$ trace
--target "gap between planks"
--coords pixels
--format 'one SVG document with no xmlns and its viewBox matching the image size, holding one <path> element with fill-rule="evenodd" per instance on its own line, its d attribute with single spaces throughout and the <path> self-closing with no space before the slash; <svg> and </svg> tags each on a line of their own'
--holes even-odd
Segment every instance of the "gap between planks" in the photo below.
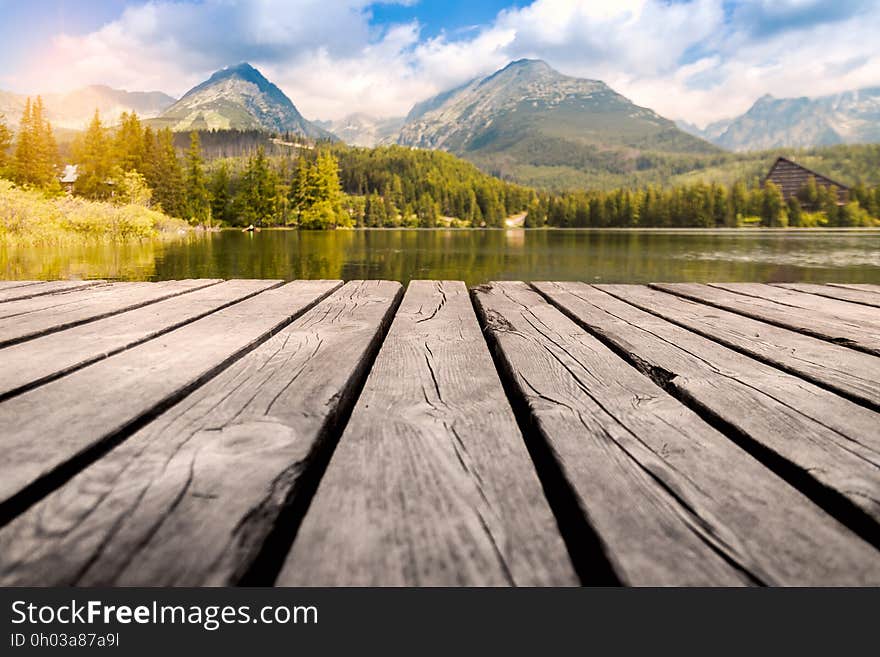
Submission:
<svg viewBox="0 0 880 657">
<path fill-rule="evenodd" d="M 541 433 L 576 492 L 580 506 L 598 534 L 622 582 L 629 584 L 779 584 L 836 582 L 865 583 L 880 579 L 878 552 L 674 398 L 669 395 L 522 283 L 500 283 L 478 287 L 475 294 L 486 328 L 498 342 L 505 365 Z"/>
<path fill-rule="evenodd" d="M 167 407 L 204 383 L 318 302 L 342 283 L 338 281 L 299 281 L 269 290 L 163 335 L 0 403 L 0 422 L 5 434 L 5 459 L 0 464 L 0 519 L 7 520 L 58 486 Z"/>
<path fill-rule="evenodd" d="M 285 554 L 278 552 L 278 550 L 286 550 L 285 546 L 289 546 L 290 540 L 294 540 L 290 536 L 282 537 L 281 542 L 271 547 L 271 551 L 267 552 L 265 547 L 258 547 L 261 541 L 266 541 L 267 537 L 271 536 L 277 531 L 277 527 L 266 527 L 264 522 L 261 526 L 259 522 L 255 525 L 252 524 L 248 526 L 257 529 L 249 536 L 238 536 L 234 538 L 226 538 L 227 543 L 222 543 L 225 536 L 224 531 L 229 531 L 227 530 L 219 529 L 217 534 L 213 534 L 219 543 L 226 545 L 233 545 L 246 546 L 240 550 L 237 557 L 229 557 L 225 555 L 222 555 L 217 558 L 226 562 L 225 567 L 216 569 L 216 571 L 212 571 L 207 566 L 200 571 L 196 566 L 195 572 L 181 575 L 180 571 L 184 570 L 188 567 L 192 567 L 192 563 L 186 562 L 190 566 L 181 566 L 181 568 L 177 569 L 178 574 L 175 576 L 173 573 L 169 575 L 167 581 L 175 583 L 183 583 L 188 582 L 190 583 L 203 581 L 208 581 L 216 583 L 226 583 L 239 581 L 244 577 L 252 576 L 256 578 L 255 581 L 262 583 L 267 583 L 259 578 L 266 576 L 257 572 L 254 576 L 254 567 L 259 571 L 262 566 L 261 561 L 268 560 L 273 561 L 279 561 L 278 566 L 279 568 L 281 566 L 281 562 L 285 562 Z M 732 552 L 728 552 L 722 561 L 727 561 L 728 568 L 732 562 L 734 564 L 740 564 L 737 568 L 740 568 L 740 573 L 745 572 L 750 573 L 749 577 L 746 578 L 745 583 L 752 583 L 756 582 L 767 583 L 777 583 L 791 578 L 791 581 L 799 581 L 802 583 L 806 581 L 822 583 L 820 575 L 822 574 L 821 568 L 811 563 L 801 563 L 792 565 L 790 571 L 783 570 L 778 572 L 774 569 L 778 568 L 775 564 L 771 564 L 769 571 L 764 564 L 759 563 L 756 567 L 754 563 L 749 563 L 749 559 L 755 559 L 757 558 L 760 563 L 762 556 L 755 557 L 755 555 L 747 554 L 745 558 L 745 562 L 750 564 L 743 568 L 740 562 L 743 560 L 742 555 L 736 556 L 736 550 L 742 550 L 742 545 L 737 545 L 736 541 L 732 541 L 729 543 L 722 543 L 725 547 L 721 549 L 721 552 L 718 551 L 718 547 L 712 549 L 716 550 L 716 554 L 722 553 L 726 550 L 732 550 Z M 870 554 L 866 553 L 860 553 L 856 547 L 852 545 L 858 545 L 857 539 L 855 543 L 851 541 L 845 543 L 840 550 L 841 554 L 838 554 L 837 557 L 831 559 L 827 565 L 822 567 L 829 569 L 825 572 L 835 572 L 838 577 L 843 577 L 840 573 L 840 571 L 835 571 L 835 568 L 840 569 L 842 564 L 847 565 L 847 559 L 852 559 L 854 554 L 861 559 L 865 564 L 860 571 L 858 568 L 851 568 L 850 571 L 852 574 L 852 579 L 848 579 L 844 578 L 839 581 L 846 581 L 852 583 L 863 583 L 866 581 L 871 581 L 875 571 L 872 570 L 873 565 L 876 561 L 876 552 Z M 54 493 L 43 501 L 47 504 L 51 504 L 64 506 L 70 503 L 70 497 L 73 493 L 70 491 L 75 491 L 78 493 L 82 493 L 82 487 L 71 487 L 74 482 L 91 482 L 90 485 L 83 487 L 87 490 L 92 490 L 92 484 L 99 483 L 107 480 L 99 478 L 95 479 L 95 473 L 101 473 L 100 467 L 104 459 L 102 459 L 82 472 L 91 472 L 91 479 L 87 477 L 83 479 L 76 477 L 65 484 L 61 481 L 59 485 L 63 484 L 61 488 L 55 492 L 59 494 L 58 498 Z M 280 516 L 287 506 L 290 500 L 285 497 L 283 490 L 291 491 L 296 490 L 296 481 L 302 473 L 298 471 L 290 473 L 294 480 L 285 480 L 281 482 L 283 484 L 282 488 L 282 492 L 275 496 L 276 491 L 272 494 L 275 495 L 272 499 L 274 500 L 269 507 L 259 507 L 262 509 L 274 509 L 273 513 L 276 513 Z M 501 554 L 507 559 L 507 556 L 503 550 L 510 550 L 509 545 L 505 548 L 504 538 L 507 534 L 508 529 L 503 521 L 499 524 L 496 524 L 493 529 L 491 523 L 486 527 L 483 528 L 479 531 L 485 531 L 491 540 L 496 543 L 496 554 L 495 558 L 498 558 L 498 554 L 497 550 L 499 545 L 503 546 Z M 176 516 L 172 521 L 168 521 L 170 527 L 176 527 L 180 530 L 181 526 L 184 530 L 182 535 L 186 536 L 186 529 L 189 525 L 187 524 L 194 522 L 193 518 L 186 514 L 191 513 L 193 509 L 189 509 L 185 514 L 182 510 L 181 514 Z M 101 568 L 97 567 L 87 574 L 82 576 L 82 582 L 112 582 L 117 581 L 110 576 L 100 574 Z M 622 567 L 619 562 L 615 561 L 615 566 L 623 575 L 622 579 L 625 581 L 630 583 L 644 580 L 650 582 L 652 577 L 633 576 L 633 572 L 639 572 L 628 569 Z M 129 581 L 132 582 L 139 581 L 136 574 L 132 575 L 132 571 L 137 569 L 134 565 L 128 564 L 123 568 L 117 569 L 116 573 L 122 573 L 117 576 L 118 581 Z M 399 568 L 399 572 L 409 573 L 418 572 L 418 568 L 422 568 L 421 567 L 417 558 L 409 567 L 408 572 L 405 567 L 401 569 L 400 565 L 394 566 L 394 560 L 391 561 L 392 567 L 390 568 L 386 568 L 386 572 L 390 571 L 394 572 L 395 568 Z M 298 573 L 302 572 L 301 570 L 288 565 L 282 572 L 282 576 L 279 580 L 279 582 L 287 581 L 289 577 L 294 581 L 296 581 L 296 577 L 301 577 L 301 575 L 291 575 L 291 573 Z M 835 531 L 830 531 L 827 527 L 818 533 L 820 536 L 825 535 L 821 532 L 826 532 L 830 537 L 828 540 L 831 546 L 837 545 L 840 547 L 839 535 L 835 535 Z M 435 387 L 435 390 L 439 395 L 440 391 L 436 377 L 438 373 L 431 366 L 431 360 L 427 361 L 429 373 L 431 375 L 432 383 Z M 157 494 L 159 496 L 159 500 L 157 508 L 161 511 L 162 507 L 162 499 L 167 501 L 172 498 L 168 498 L 168 491 L 162 488 L 162 483 L 160 480 L 160 488 Z M 159 553 L 159 557 L 155 557 L 158 559 L 164 555 L 165 560 L 174 559 L 174 555 L 167 550 L 163 552 L 161 545 L 154 549 Z M 122 548 L 123 551 L 107 557 L 107 563 L 119 563 L 114 561 L 114 559 L 125 559 L 124 552 L 124 544 Z M 290 559 L 288 559 L 288 563 L 297 563 L 297 560 L 293 556 L 296 552 L 298 542 L 294 541 Z M 204 382 L 200 382 L 194 386 L 190 386 L 187 390 L 200 391 L 209 384 L 201 385 Z M 142 347 L 149 344 L 153 341 L 149 338 L 145 338 L 138 343 Z M 136 522 L 134 528 L 128 531 L 132 532 L 128 535 L 133 536 L 137 535 L 137 531 L 143 531 L 143 529 L 138 529 Z M 304 527 L 309 527 L 310 519 L 310 514 L 305 514 L 305 518 L 303 519 Z M 868 356 L 854 351 L 849 353 L 859 357 L 865 356 L 863 357 L 870 359 L 875 357 Z M 424 572 L 422 575 L 423 579 L 430 581 L 433 576 L 429 567 L 427 571 L 429 577 L 424 577 Z M 443 573 L 442 568 L 438 572 L 441 578 L 451 576 L 449 572 Z M 126 315 L 121 315 L 117 317 L 109 317 L 101 321 L 105 321 L 116 319 L 122 319 Z M 31 511 L 34 509 L 30 509 L 19 518 L 31 517 Z M 33 528 L 33 522 L 28 530 L 27 528 L 27 524 L 23 525 L 25 529 L 21 531 L 37 531 Z M 64 335 L 64 333 L 57 334 L 51 335 L 39 339 L 45 339 L 51 337 L 59 337 Z M 144 523 L 147 527 L 154 526 L 156 521 L 154 519 L 152 526 L 149 521 L 144 521 Z M 155 419 L 148 424 L 140 431 L 144 431 L 150 427 L 155 420 Z M 838 380 L 837 384 L 841 386 L 840 390 L 838 392 L 842 391 L 846 386 Z M 422 397 L 423 401 L 418 403 L 423 403 L 429 400 L 426 393 Z M 168 405 L 169 402 L 155 407 L 160 410 Z M 0 545 L 3 545 L 3 536 L 7 535 L 4 533 L 0 533 Z M 792 373 L 796 373 L 807 378 L 806 372 L 801 372 L 795 371 Z M 757 348 L 753 347 L 755 353 L 751 354 L 753 358 L 756 358 L 758 352 Z M 487 573 L 483 575 L 483 579 L 487 579 L 491 577 L 491 573 Z M 39 568 L 46 568 L 46 562 L 43 562 L 42 566 L 35 566 L 39 571 Z M 804 336 L 796 334 L 791 335 L 798 335 L 799 338 L 804 338 L 807 340 L 813 340 L 813 338 L 807 338 Z M 39 498 L 39 495 L 45 494 L 45 490 L 35 498 L 31 499 L 29 503 Z M 124 355 L 127 351 L 123 351 L 117 354 L 117 358 Z M 836 346 L 826 343 L 821 343 L 830 348 Z M 725 530 L 721 530 L 719 533 L 720 536 L 725 536 Z M 491 516 L 492 511 L 492 504 L 490 503 L 488 507 Z M 164 526 L 166 520 L 162 519 L 159 526 Z M 675 577 L 670 577 L 665 581 L 675 581 Z M 131 429 L 133 430 L 137 428 L 137 424 L 132 424 Z M 782 363 L 772 363 L 777 367 L 781 367 Z M 845 378 L 846 372 L 841 372 L 841 378 Z M 58 516 L 59 522 L 63 522 L 63 516 Z M 485 326 L 489 328 L 489 321 L 484 321 Z M 747 352 L 746 348 L 738 350 L 742 353 Z M 490 366 L 493 374 L 495 370 L 490 361 Z M 82 463 L 77 461 L 76 467 L 81 467 Z M 502 541 L 495 541 L 498 536 L 502 537 Z M 84 369 L 83 372 L 89 371 L 93 366 Z M 744 320 L 746 319 L 740 315 L 734 315 L 737 317 Z M 844 351 L 850 351 L 842 347 L 836 347 Z M 617 559 L 617 556 L 612 552 L 608 553 Z M 485 563 L 490 563 L 487 556 L 484 560 Z M 508 574 L 506 582 L 510 583 L 509 572 Z M 331 469 L 327 471 L 333 473 L 332 466 L 332 460 L 331 462 Z M 279 480 L 273 480 L 273 487 Z M 680 494 L 679 490 L 673 487 L 677 494 Z M 13 546 L 17 545 L 17 541 L 12 541 Z M 802 569 L 799 575 L 797 573 L 798 568 Z M 874 561 L 872 562 L 871 554 L 874 554 Z M 793 548 L 785 548 L 788 549 L 800 549 L 796 546 Z M 776 327 L 771 327 L 778 331 L 782 331 L 782 329 L 776 329 Z M 200 508 L 197 504 L 191 508 Z M 858 387 L 857 383 L 853 382 L 854 387 Z M 0 406 L 0 413 L 2 413 L 3 406 Z M 71 472 L 64 476 L 69 476 L 74 473 Z M 473 310 L 469 310 L 472 317 L 473 315 Z M 161 303 L 169 304 L 169 301 L 165 301 Z M 128 345 L 128 347 L 123 347 L 124 350 L 133 345 Z M 305 513 L 304 509 L 301 509 L 300 513 Z M 519 578 L 521 579 L 526 575 L 520 575 Z M 387 348 L 391 349 L 391 343 L 388 343 L 389 347 Z M 624 367 L 628 368 L 630 367 L 627 363 Z M 58 511 L 58 513 L 63 513 L 63 509 Z M 154 508 L 153 513 L 159 513 Z M 719 566 L 722 571 L 725 566 Z M 127 446 L 127 440 L 123 445 L 123 446 Z M 740 583 L 744 583 L 742 579 L 739 579 Z M 95 326 L 100 326 L 100 323 L 96 323 Z M 113 445 L 104 445 L 105 448 Z M 174 484 L 173 480 L 171 485 L 173 489 Z M 498 503 L 497 498 L 495 502 L 496 506 Z M 36 560 L 39 560 L 39 555 L 37 555 Z M 267 572 L 271 572 L 272 568 L 271 567 Z M 757 320 L 745 320 L 751 322 Z M 60 495 L 62 491 L 64 491 L 64 495 Z M 271 517 L 267 522 L 271 523 Z M 521 571 L 525 574 L 525 568 Z M 106 477 L 107 472 L 104 472 L 104 476 Z M 440 311 L 439 307 L 435 313 Z M 509 381 L 505 380 L 505 383 L 510 383 Z M 36 392 L 36 390 L 32 390 L 31 393 Z M 180 483 L 178 480 L 177 484 L 179 487 Z M 302 536 L 306 536 L 309 534 L 302 534 Z M 174 333 L 173 328 L 170 334 Z M 773 359 L 768 358 L 767 362 Z M 702 512 L 706 510 L 702 509 L 699 511 Z M 197 575 L 198 572 L 201 572 L 201 575 Z M 73 581 L 80 581 L 79 578 Z M 486 343 L 482 343 L 484 348 Z M 57 383 L 65 379 L 60 379 Z M 321 499 L 319 495 L 316 499 Z M 123 557 L 118 556 L 123 553 Z M 191 575 L 192 575 L 191 579 L 187 579 Z M 476 581 L 481 581 L 478 577 Z M 435 562 L 434 567 L 438 566 Z M 79 328 L 85 329 L 85 326 Z M 777 335 L 782 335 L 782 333 L 778 333 Z M 145 343 L 144 340 L 150 340 Z M 815 342 L 821 342 L 819 339 Z M 130 465 L 126 465 L 125 467 L 130 467 Z M 16 536 L 20 536 L 20 534 L 15 534 Z M 241 541 L 240 543 L 236 543 L 236 541 Z M 408 577 L 413 575 L 404 575 Z M 857 578 L 859 577 L 863 578 L 860 580 Z M 137 311 L 128 311 L 131 312 L 139 312 Z M 22 347 L 27 345 L 21 344 Z M 72 331 L 76 329 L 68 329 Z M 270 340 L 270 342 L 275 339 L 274 338 Z M 479 341 L 483 341 L 481 337 Z M 140 344 L 140 342 L 144 342 L 144 344 Z M 430 391 L 430 387 L 426 390 Z M 115 453 L 111 452 L 107 455 Z M 96 452 L 93 456 L 97 456 Z M 318 485 L 316 481 L 314 485 Z M 152 492 L 156 492 L 155 488 Z M 300 495 L 300 499 L 302 499 L 302 495 Z M 21 501 L 25 501 L 23 497 Z M 20 527 L 16 523 L 16 527 Z M 511 561 L 515 561 L 515 559 L 511 559 Z M 209 564 L 209 566 L 213 566 L 213 564 Z M 734 567 L 734 571 L 738 570 Z M 417 575 L 414 579 L 418 579 Z M 470 308 L 469 303 L 467 308 Z M 699 331 L 694 332 L 699 334 Z M 79 540 L 82 540 L 81 535 Z M 299 540 L 299 535 L 296 540 Z M 203 578 L 200 581 L 199 577 Z M 756 323 L 761 324 L 761 322 L 757 322 Z M 41 531 L 43 529 L 38 527 Z M 414 567 L 416 570 L 412 571 Z M 194 292 L 189 294 L 195 294 Z M 157 336 L 151 336 L 154 338 Z M 861 362 L 867 362 L 866 360 Z M 229 363 L 225 364 L 229 366 Z M 786 369 L 783 366 L 782 369 Z M 791 369 L 786 371 L 792 371 Z M 520 442 L 522 439 L 520 436 Z M 343 443 L 344 446 L 347 443 Z M 338 452 L 341 454 L 344 452 Z M 330 479 L 326 480 L 330 482 Z M 218 487 L 217 490 L 221 490 Z M 246 499 L 252 499 L 251 497 Z M 99 524 L 99 530 L 100 528 L 100 522 Z M 467 526 L 466 522 L 464 526 Z M 729 536 L 725 540 L 730 538 Z M 569 551 L 571 548 L 569 545 Z M 310 513 L 314 510 L 312 509 Z M 430 550 L 428 552 L 430 555 Z"/>
<path fill-rule="evenodd" d="M 412 281 L 395 318 L 276 583 L 283 586 L 382 585 L 409 586 L 466 585 L 570 585 L 579 583 L 483 338 L 465 284 L 452 281 Z"/>
</svg>

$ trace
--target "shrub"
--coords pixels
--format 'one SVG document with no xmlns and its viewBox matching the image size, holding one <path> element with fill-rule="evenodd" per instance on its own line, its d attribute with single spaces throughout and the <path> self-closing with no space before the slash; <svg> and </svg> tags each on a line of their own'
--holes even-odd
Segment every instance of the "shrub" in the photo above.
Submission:
<svg viewBox="0 0 880 657">
<path fill-rule="evenodd" d="M 116 205 L 67 196 L 53 198 L 36 191 L 18 188 L 8 181 L 0 179 L 0 240 L 34 244 L 43 243 L 55 243 L 78 239 L 122 240 L 136 238 L 149 238 L 175 234 L 186 228 L 186 223 L 139 205 Z"/>
</svg>

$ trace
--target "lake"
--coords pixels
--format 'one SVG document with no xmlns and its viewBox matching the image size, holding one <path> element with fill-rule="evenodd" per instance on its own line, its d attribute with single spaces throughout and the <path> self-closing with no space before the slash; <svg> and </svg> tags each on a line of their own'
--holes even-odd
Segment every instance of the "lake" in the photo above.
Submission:
<svg viewBox="0 0 880 657">
<path fill-rule="evenodd" d="M 125 280 L 159 280 L 201 277 L 294 279 L 301 278 L 384 278 L 406 282 L 414 278 L 461 279 L 472 285 L 495 279 L 554 280 L 580 280 L 598 282 L 647 282 L 654 281 L 859 282 L 880 283 L 880 230 L 398 230 L 377 229 L 316 232 L 288 230 L 265 230 L 257 234 L 228 230 L 169 241 L 148 241 L 116 245 L 103 243 L 47 249 L 0 247 L 0 279 L 103 278 Z"/>
</svg>

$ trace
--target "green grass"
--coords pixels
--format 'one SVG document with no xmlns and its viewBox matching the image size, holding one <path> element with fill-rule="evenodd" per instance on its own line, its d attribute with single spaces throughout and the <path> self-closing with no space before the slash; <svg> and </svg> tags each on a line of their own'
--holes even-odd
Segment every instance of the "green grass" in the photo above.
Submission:
<svg viewBox="0 0 880 657">
<path fill-rule="evenodd" d="M 139 205 L 116 205 L 109 203 L 89 201 L 81 198 L 66 196 L 50 196 L 38 191 L 18 188 L 9 181 L 0 179 L 0 242 L 17 245 L 48 245 L 92 241 L 119 241 L 177 236 L 190 230 L 186 222 L 168 216 L 160 212 Z"/>
</svg>

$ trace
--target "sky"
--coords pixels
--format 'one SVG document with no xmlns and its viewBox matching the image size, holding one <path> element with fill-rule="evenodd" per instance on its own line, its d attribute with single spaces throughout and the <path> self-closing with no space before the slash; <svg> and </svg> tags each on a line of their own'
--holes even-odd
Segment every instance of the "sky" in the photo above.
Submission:
<svg viewBox="0 0 880 657">
<path fill-rule="evenodd" d="M 104 84 L 133 91 L 159 90 L 178 97 L 221 67 L 248 60 L 280 87 L 309 119 L 337 119 L 356 111 L 379 116 L 403 116 L 414 103 L 524 57 L 543 59 L 564 74 L 602 80 L 635 102 L 674 119 L 684 119 L 700 125 L 744 112 L 759 97 L 768 93 L 778 97 L 817 96 L 880 84 L 880 0 L 540 0 L 512 2 L 465 0 L 231 0 L 0 0 L 0 90 L 28 93 L 67 91 L 88 84 Z"/>
</svg>

